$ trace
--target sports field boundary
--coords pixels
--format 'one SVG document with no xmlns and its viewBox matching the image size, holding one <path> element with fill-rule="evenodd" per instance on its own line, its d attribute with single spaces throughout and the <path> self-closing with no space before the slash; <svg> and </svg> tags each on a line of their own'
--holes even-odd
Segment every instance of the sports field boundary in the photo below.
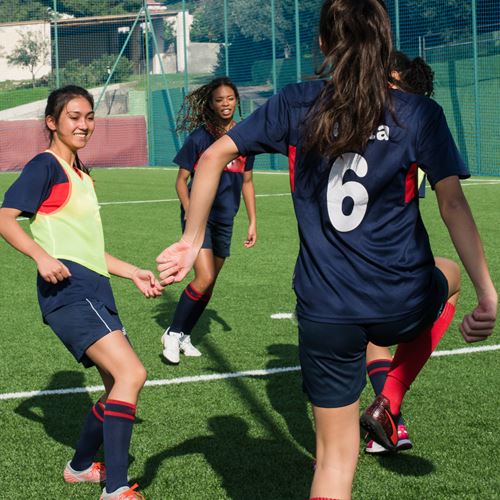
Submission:
<svg viewBox="0 0 500 500">
<path fill-rule="evenodd" d="M 206 375 L 190 376 L 168 379 L 159 379 L 146 381 L 145 386 L 150 387 L 174 385 L 222 380 L 234 378 L 261 377 L 277 374 L 300 371 L 300 366 L 293 366 L 289 367 L 278 367 L 274 368 L 231 372 Z M 39 396 L 46 396 L 102 392 L 105 386 L 88 386 L 86 387 L 79 387 L 45 390 L 5 393 L 0 393 L 0 400 L 24 399 Z M 431 357 L 440 357 L 456 355 L 471 354 L 500 350 L 500 344 L 492 345 L 460 348 L 451 350 L 447 350 L 435 351 Z"/>
</svg>

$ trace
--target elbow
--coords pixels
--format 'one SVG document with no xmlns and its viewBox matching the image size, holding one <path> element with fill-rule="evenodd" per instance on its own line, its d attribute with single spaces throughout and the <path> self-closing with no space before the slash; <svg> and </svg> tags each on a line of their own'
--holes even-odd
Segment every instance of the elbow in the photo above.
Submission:
<svg viewBox="0 0 500 500">
<path fill-rule="evenodd" d="M 464 196 L 457 196 L 447 199 L 443 201 L 439 204 L 439 208 L 441 216 L 444 221 L 452 220 L 464 213 L 470 211 L 468 204 Z"/>
</svg>

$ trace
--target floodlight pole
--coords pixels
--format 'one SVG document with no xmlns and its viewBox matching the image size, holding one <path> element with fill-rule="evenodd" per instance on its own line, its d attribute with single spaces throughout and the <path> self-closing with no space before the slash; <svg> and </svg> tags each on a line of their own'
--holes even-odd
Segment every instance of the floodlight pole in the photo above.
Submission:
<svg viewBox="0 0 500 500">
<path fill-rule="evenodd" d="M 57 11 L 57 0 L 53 0 L 53 5 L 54 15 L 53 19 L 54 23 L 54 28 L 55 48 L 54 52 L 55 57 L 56 77 L 56 87 L 59 88 L 60 86 L 59 62 L 58 34 Z"/>
</svg>

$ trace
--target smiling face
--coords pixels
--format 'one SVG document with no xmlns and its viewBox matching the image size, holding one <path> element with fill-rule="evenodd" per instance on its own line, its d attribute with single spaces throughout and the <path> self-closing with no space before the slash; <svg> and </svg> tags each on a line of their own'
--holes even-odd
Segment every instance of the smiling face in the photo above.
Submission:
<svg viewBox="0 0 500 500">
<path fill-rule="evenodd" d="M 232 120 L 237 102 L 237 99 L 234 91 L 230 86 L 221 85 L 212 92 L 210 102 L 210 106 L 218 118 L 226 125 L 230 124 Z"/>
<path fill-rule="evenodd" d="M 77 96 L 67 102 L 60 114 L 58 118 L 50 115 L 46 117 L 46 123 L 52 134 L 51 146 L 55 146 L 62 151 L 66 150 L 75 153 L 86 145 L 94 130 L 95 126 L 94 112 L 90 102 L 85 98 L 81 96 Z"/>
</svg>

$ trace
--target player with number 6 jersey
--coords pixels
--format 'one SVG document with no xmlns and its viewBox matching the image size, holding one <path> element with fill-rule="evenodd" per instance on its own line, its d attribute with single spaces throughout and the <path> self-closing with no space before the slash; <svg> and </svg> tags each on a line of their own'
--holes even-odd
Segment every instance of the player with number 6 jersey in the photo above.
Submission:
<svg viewBox="0 0 500 500">
<path fill-rule="evenodd" d="M 489 273 L 477 228 L 458 180 L 470 176 L 454 142 L 441 107 L 427 97 L 388 88 L 391 66 L 392 36 L 388 14 L 383 0 L 325 0 L 320 13 L 319 38 L 324 61 L 317 73 L 325 79 L 287 86 L 215 143 L 201 156 L 191 192 L 190 208 L 182 240 L 165 249 L 157 259 L 162 284 L 181 280 L 190 269 L 201 245 L 204 227 L 224 164 L 241 154 L 278 153 L 288 155 L 293 202 L 299 230 L 300 248 L 293 279 L 299 332 L 299 352 L 304 388 L 312 404 L 316 430 L 316 467 L 310 493 L 310 499 L 349 499 L 359 451 L 359 397 L 365 385 L 365 359 L 367 342 L 383 346 L 398 344 L 383 391 L 362 415 L 361 424 L 373 440 L 393 451 L 397 442 L 397 419 L 403 397 L 449 326 L 454 312 L 453 302 L 459 291 L 458 265 L 441 270 L 436 267 L 428 236 L 418 209 L 417 164 L 424 170 L 437 196 L 440 212 L 459 255 L 476 290 L 477 307 L 464 317 L 460 329 L 467 343 L 487 339 L 495 324 L 498 297 Z"/>
</svg>

